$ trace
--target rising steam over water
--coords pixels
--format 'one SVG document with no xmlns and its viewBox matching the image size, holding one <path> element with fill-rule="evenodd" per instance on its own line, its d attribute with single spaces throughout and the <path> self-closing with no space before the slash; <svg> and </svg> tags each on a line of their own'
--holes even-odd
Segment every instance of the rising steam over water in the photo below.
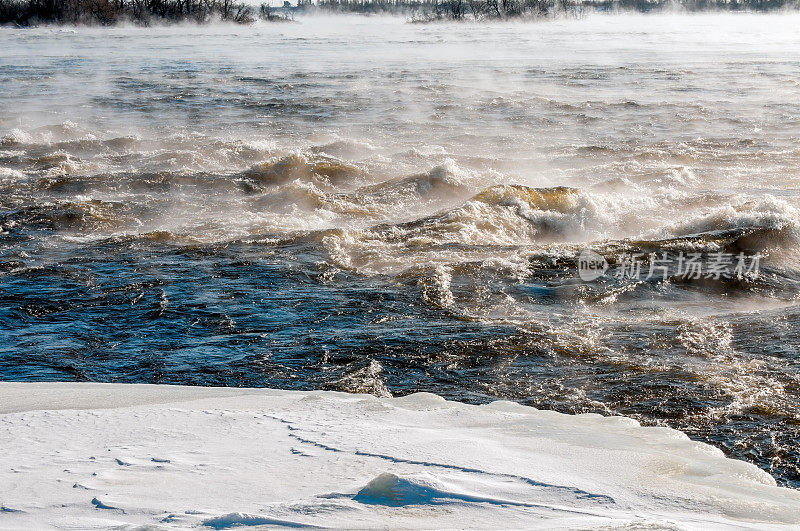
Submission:
<svg viewBox="0 0 800 531">
<path fill-rule="evenodd" d="M 307 18 L 296 24 L 210 27 L 0 30 L 0 280 L 0 380 L 83 380 L 332 389 L 398 395 L 423 390 L 474 403 L 503 397 L 558 411 L 630 415 L 650 424 L 667 424 L 769 470 L 784 484 L 800 486 L 800 355 L 800 255 L 800 37 L 797 16 L 612 16 L 531 24 L 410 25 L 399 19 Z M 579 280 L 576 256 L 587 246 L 604 255 L 655 250 L 764 254 L 757 279 Z"/>
</svg>

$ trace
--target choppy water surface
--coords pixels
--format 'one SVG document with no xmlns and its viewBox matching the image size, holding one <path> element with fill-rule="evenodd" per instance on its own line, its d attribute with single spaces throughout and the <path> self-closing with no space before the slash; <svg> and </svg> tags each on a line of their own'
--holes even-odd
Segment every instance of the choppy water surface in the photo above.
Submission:
<svg viewBox="0 0 800 531">
<path fill-rule="evenodd" d="M 800 222 L 800 50 L 799 16 L 602 17 L 524 25 L 410 25 L 399 19 L 361 18 L 304 19 L 298 24 L 138 29 L 0 30 L 0 380 L 79 380 L 338 389 L 387 395 L 423 390 L 474 403 L 503 397 L 558 411 L 616 413 L 675 427 L 771 471 L 784 484 L 800 487 L 800 306 L 798 300 Z M 612 279 L 583 283 L 576 275 L 576 256 L 588 245 L 602 254 L 653 250 L 762 253 L 761 275 L 740 280 Z"/>
</svg>

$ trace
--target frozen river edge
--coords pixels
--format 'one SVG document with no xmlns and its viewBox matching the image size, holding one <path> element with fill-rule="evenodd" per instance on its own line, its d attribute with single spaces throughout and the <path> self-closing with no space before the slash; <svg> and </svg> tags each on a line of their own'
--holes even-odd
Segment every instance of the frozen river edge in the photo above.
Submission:
<svg viewBox="0 0 800 531">
<path fill-rule="evenodd" d="M 775 486 L 773 478 L 753 465 L 725 458 L 717 448 L 689 440 L 683 433 L 667 428 L 642 427 L 631 418 L 560 414 L 500 401 L 482 407 L 453 402 L 426 393 L 391 399 L 341 393 L 119 384 L 61 383 L 0 383 L 0 529 L 122 527 L 223 529 L 237 526 L 367 528 L 567 528 L 630 527 L 651 529 L 716 528 L 790 529 L 800 523 L 800 492 Z"/>
</svg>

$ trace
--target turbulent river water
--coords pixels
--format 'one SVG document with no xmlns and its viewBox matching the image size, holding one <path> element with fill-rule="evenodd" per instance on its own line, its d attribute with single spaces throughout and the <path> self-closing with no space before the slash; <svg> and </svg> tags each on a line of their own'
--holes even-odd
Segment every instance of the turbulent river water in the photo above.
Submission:
<svg viewBox="0 0 800 531">
<path fill-rule="evenodd" d="M 605 16 L 527 24 L 410 24 L 401 18 L 304 17 L 294 24 L 116 29 L 0 29 L 0 380 L 78 380 L 345 390 L 383 395 L 428 391 L 471 403 L 503 398 L 558 411 L 630 415 L 647 424 L 670 425 L 769 471 L 784 485 L 800 486 L 800 51 L 800 16 L 733 15 Z M 624 275 L 624 256 L 640 255 L 647 271 L 651 253 L 696 253 L 708 269 L 715 254 L 763 258 L 744 276 Z M 578 277 L 578 255 L 588 247 L 608 260 L 608 273 L 589 283 Z"/>
</svg>

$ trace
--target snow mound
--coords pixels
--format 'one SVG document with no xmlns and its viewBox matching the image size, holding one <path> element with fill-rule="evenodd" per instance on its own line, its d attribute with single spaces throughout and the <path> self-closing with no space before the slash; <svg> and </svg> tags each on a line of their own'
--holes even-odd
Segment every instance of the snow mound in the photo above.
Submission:
<svg viewBox="0 0 800 531">
<path fill-rule="evenodd" d="M 254 515 L 239 513 L 230 513 L 217 517 L 208 519 L 203 522 L 203 526 L 218 530 L 226 529 L 234 527 L 255 526 L 266 526 L 296 528 L 311 528 L 315 527 L 288 521 L 281 520 Z"/>
<path fill-rule="evenodd" d="M 432 503 L 437 500 L 456 497 L 455 496 L 427 486 L 421 482 L 407 479 L 402 479 L 392 473 L 382 473 L 367 484 L 354 498 L 357 502 L 368 504 L 377 504 L 393 506 L 403 506 L 407 505 Z"/>
</svg>

